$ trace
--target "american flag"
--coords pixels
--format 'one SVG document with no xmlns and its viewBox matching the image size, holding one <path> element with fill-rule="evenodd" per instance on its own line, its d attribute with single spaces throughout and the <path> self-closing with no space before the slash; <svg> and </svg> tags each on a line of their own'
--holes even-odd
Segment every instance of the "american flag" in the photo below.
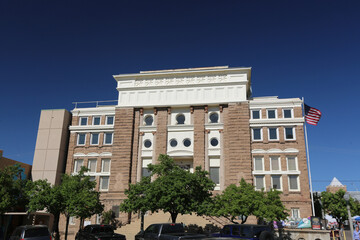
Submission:
<svg viewBox="0 0 360 240">
<path fill-rule="evenodd" d="M 312 125 L 317 125 L 317 124 L 321 117 L 321 111 L 315 108 L 309 106 L 305 104 L 304 103 L 305 107 L 305 118 L 306 122 Z"/>
</svg>

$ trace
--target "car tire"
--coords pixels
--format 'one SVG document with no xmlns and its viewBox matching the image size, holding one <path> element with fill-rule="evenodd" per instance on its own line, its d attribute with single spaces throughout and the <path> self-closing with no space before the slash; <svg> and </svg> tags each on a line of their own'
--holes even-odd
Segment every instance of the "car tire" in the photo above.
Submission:
<svg viewBox="0 0 360 240">
<path fill-rule="evenodd" d="M 260 234 L 259 239 L 260 240 L 274 240 L 274 237 L 273 236 L 270 232 L 264 231 Z"/>
</svg>

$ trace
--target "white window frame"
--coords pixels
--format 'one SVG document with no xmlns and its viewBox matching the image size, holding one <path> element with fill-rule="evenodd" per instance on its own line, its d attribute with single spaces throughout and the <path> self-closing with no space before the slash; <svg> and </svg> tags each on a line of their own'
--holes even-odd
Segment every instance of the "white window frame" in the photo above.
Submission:
<svg viewBox="0 0 360 240">
<path fill-rule="evenodd" d="M 78 173 L 80 171 L 77 171 L 78 165 L 81 160 L 82 162 L 80 169 L 81 169 L 82 166 L 84 166 L 84 159 L 75 159 L 74 162 L 74 167 L 73 171 L 74 173 Z"/>
<path fill-rule="evenodd" d="M 298 160 L 296 156 L 286 156 L 287 167 L 287 171 L 292 171 L 290 172 L 294 171 L 298 171 L 299 167 L 298 169 Z M 297 169 L 293 170 L 290 170 L 289 167 L 289 158 L 295 158 L 295 168 Z"/>
<path fill-rule="evenodd" d="M 260 126 L 259 128 L 252 128 L 251 132 L 252 130 L 252 141 L 263 141 L 263 130 Z M 260 129 L 260 139 L 254 139 L 254 129 Z"/>
<path fill-rule="evenodd" d="M 92 124 L 93 126 L 97 126 L 101 125 L 101 116 L 93 116 L 92 119 Z M 97 125 L 95 125 L 95 119 L 98 118 L 99 118 L 99 124 Z"/>
<path fill-rule="evenodd" d="M 268 119 L 277 119 L 278 118 L 277 113 L 277 109 L 268 109 L 266 110 L 267 118 Z M 276 118 L 269 118 L 269 111 L 274 111 L 275 117 Z"/>
<path fill-rule="evenodd" d="M 276 174 L 272 174 L 271 177 L 271 188 L 274 189 L 273 186 L 273 176 L 279 176 L 280 178 L 280 188 L 275 190 L 282 191 L 283 191 L 283 186 L 282 175 Z"/>
<path fill-rule="evenodd" d="M 265 171 L 264 157 L 262 156 L 255 156 L 254 158 L 253 156 L 254 171 L 258 172 L 262 172 Z M 259 170 L 255 169 L 256 164 L 255 161 L 256 163 L 256 158 L 261 158 L 262 164 L 262 170 Z"/>
<path fill-rule="evenodd" d="M 282 168 L 281 167 L 281 160 L 280 156 L 269 156 L 270 166 L 270 171 L 273 172 L 280 172 Z M 272 167 L 272 158 L 277 158 L 279 166 L 279 170 L 273 170 Z"/>
<path fill-rule="evenodd" d="M 291 208 L 291 217 L 294 219 L 301 219 L 300 210 L 299 208 Z M 298 218 L 295 218 L 294 216 L 294 212 L 296 209 L 298 216 Z"/>
<path fill-rule="evenodd" d="M 209 170 L 210 172 L 210 168 L 218 168 L 219 170 L 219 174 L 218 179 L 219 177 L 219 183 L 215 185 L 215 190 L 220 190 L 221 180 L 221 165 L 220 156 L 216 157 L 210 157 L 209 160 Z M 210 175 L 209 176 L 210 178 Z"/>
<path fill-rule="evenodd" d="M 293 109 L 291 108 L 286 108 L 282 109 L 283 118 L 285 118 L 285 112 L 286 110 L 290 110 L 291 116 L 292 117 L 286 119 L 289 119 L 294 118 Z"/>
<path fill-rule="evenodd" d="M 279 141 L 279 127 L 268 127 L 268 141 Z M 276 130 L 276 137 L 278 138 L 274 139 L 270 139 L 270 129 L 272 129 L 275 128 Z"/>
<path fill-rule="evenodd" d="M 88 159 L 88 162 L 87 166 L 89 170 L 88 172 L 91 173 L 96 173 L 97 165 L 97 159 L 91 158 L 93 159 Z M 93 172 L 91 172 L 90 162 L 92 162 L 95 161 L 95 171 Z"/>
<path fill-rule="evenodd" d="M 296 140 L 295 127 L 286 127 L 285 125 L 284 130 L 284 139 L 288 141 L 292 141 Z M 292 128 L 293 139 L 288 139 L 286 136 L 286 128 Z"/>
<path fill-rule="evenodd" d="M 288 175 L 288 190 L 292 192 L 299 192 L 300 190 L 300 176 L 297 174 L 292 174 Z M 297 178 L 297 187 L 299 188 L 295 189 L 290 189 L 290 176 L 296 176 Z"/>
<path fill-rule="evenodd" d="M 106 125 L 114 125 L 115 120 L 115 116 L 113 115 L 108 115 L 107 117 L 106 115 L 105 124 Z M 108 118 L 109 118 L 112 117 L 113 119 L 113 123 L 112 124 L 108 124 Z"/>
<path fill-rule="evenodd" d="M 79 126 L 87 126 L 88 124 L 88 117 L 82 117 L 84 116 L 80 117 L 79 118 Z M 82 119 L 86 119 L 86 124 L 84 125 L 81 124 L 82 120 Z"/>
<path fill-rule="evenodd" d="M 75 225 L 76 224 L 75 219 L 77 217 L 73 216 L 70 216 L 69 221 L 69 225 Z"/>
<path fill-rule="evenodd" d="M 220 123 L 220 115 L 218 111 L 211 111 L 208 115 L 208 123 L 211 124 L 215 124 Z M 217 114 L 218 116 L 218 121 L 216 122 L 211 122 L 210 116 L 213 114 Z"/>
<path fill-rule="evenodd" d="M 99 190 L 102 191 L 108 191 L 109 190 L 110 180 L 110 176 L 100 176 L 99 184 L 100 182 L 99 186 Z M 104 177 L 107 177 L 108 179 L 108 184 L 106 189 L 102 189 L 102 184 Z"/>
<path fill-rule="evenodd" d="M 154 114 L 145 114 L 144 118 L 143 119 L 143 126 L 149 126 L 147 127 L 154 126 L 155 119 L 153 115 Z M 147 125 L 145 119 L 148 117 L 152 117 L 152 121 L 153 120 L 151 125 Z"/>
<path fill-rule="evenodd" d="M 263 190 L 261 189 L 256 188 L 257 184 L 256 185 L 257 181 L 257 177 L 262 177 L 263 181 L 263 187 L 264 185 L 263 189 L 265 190 L 266 188 L 265 175 L 256 175 L 254 176 L 254 180 L 255 186 L 254 184 L 255 190 L 259 191 Z"/>
<path fill-rule="evenodd" d="M 261 111 L 262 113 L 261 109 L 254 109 L 252 110 L 251 111 L 251 119 L 255 119 L 257 118 L 253 118 L 253 113 L 254 111 L 258 111 L 259 113 L 259 118 L 257 119 L 262 119 L 262 116 Z"/>
<path fill-rule="evenodd" d="M 77 141 L 77 146 L 85 146 L 86 142 L 86 133 L 78 133 L 77 136 L 77 140 L 76 143 Z M 82 144 L 79 143 L 80 139 L 80 135 L 85 135 L 84 143 Z"/>
<path fill-rule="evenodd" d="M 99 145 L 100 134 L 96 132 L 97 133 L 91 133 L 90 141 L 90 145 Z M 96 134 L 98 135 L 97 143 L 93 143 L 93 135 Z"/>
<path fill-rule="evenodd" d="M 101 160 L 101 173 L 110 173 L 111 169 L 111 159 L 109 158 L 104 158 L 102 159 Z M 104 170 L 104 164 L 105 160 L 108 160 L 109 162 L 109 172 L 102 171 Z"/>
<path fill-rule="evenodd" d="M 113 143 L 114 133 L 112 132 L 105 132 L 103 138 L 104 136 L 103 141 L 103 145 L 112 145 Z M 112 134 L 111 143 L 106 143 L 106 134 Z"/>
</svg>

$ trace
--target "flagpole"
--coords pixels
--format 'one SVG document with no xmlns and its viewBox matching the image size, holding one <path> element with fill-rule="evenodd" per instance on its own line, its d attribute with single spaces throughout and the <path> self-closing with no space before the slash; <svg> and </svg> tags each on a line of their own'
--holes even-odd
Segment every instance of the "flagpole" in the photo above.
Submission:
<svg viewBox="0 0 360 240">
<path fill-rule="evenodd" d="M 312 216 L 315 216 L 315 212 L 314 203 L 313 194 L 312 181 L 311 177 L 310 160 L 308 144 L 307 129 L 306 125 L 306 121 L 304 121 L 304 130 L 305 134 L 306 152 L 307 157 L 308 173 L 310 189 L 311 198 L 312 208 Z M 304 100 L 304 96 L 302 99 L 302 103 L 303 117 L 305 116 L 304 111 L 305 111 Z"/>
</svg>

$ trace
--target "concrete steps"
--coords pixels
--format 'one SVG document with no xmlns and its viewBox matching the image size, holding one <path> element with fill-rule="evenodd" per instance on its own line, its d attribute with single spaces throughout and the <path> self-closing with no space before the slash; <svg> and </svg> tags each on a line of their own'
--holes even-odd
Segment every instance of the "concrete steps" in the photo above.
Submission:
<svg viewBox="0 0 360 240">
<path fill-rule="evenodd" d="M 186 225 L 195 224 L 199 226 L 204 227 L 208 224 L 212 224 L 221 227 L 222 225 L 218 223 L 216 223 L 204 217 L 195 215 L 195 214 L 189 215 L 191 214 L 187 214 L 185 215 L 179 215 L 177 218 L 176 222 L 178 223 L 182 223 Z M 134 236 L 140 231 L 141 220 L 140 217 L 135 219 L 131 222 L 131 223 L 121 227 L 122 228 L 118 228 L 115 232 L 120 233 L 126 235 L 126 239 L 129 240 L 134 240 Z M 171 221 L 171 217 L 169 213 L 158 212 L 158 213 L 149 214 L 145 215 L 144 222 L 144 229 L 146 229 L 150 224 L 157 223 L 170 223 Z"/>
</svg>

